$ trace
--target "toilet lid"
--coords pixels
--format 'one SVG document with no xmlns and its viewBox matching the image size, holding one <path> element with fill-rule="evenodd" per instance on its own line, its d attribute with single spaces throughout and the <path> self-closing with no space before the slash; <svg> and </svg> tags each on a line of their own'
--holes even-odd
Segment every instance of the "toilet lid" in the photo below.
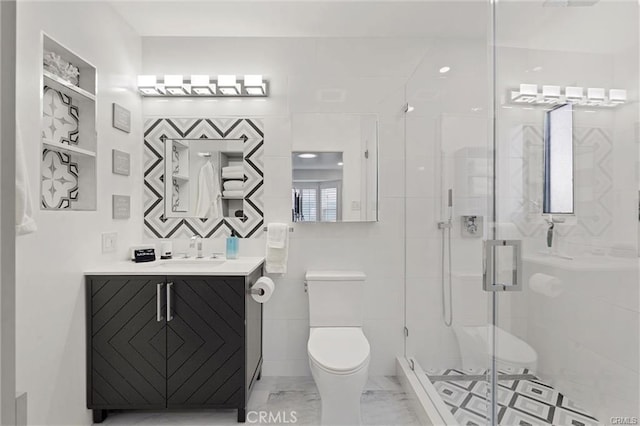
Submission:
<svg viewBox="0 0 640 426">
<path fill-rule="evenodd" d="M 362 331 L 360 327 L 320 327 L 311 329 L 308 345 L 308 353 L 312 360 L 325 369 L 337 372 L 345 372 L 357 370 L 367 361 L 370 351 L 370 346 L 368 341 Z"/>
</svg>

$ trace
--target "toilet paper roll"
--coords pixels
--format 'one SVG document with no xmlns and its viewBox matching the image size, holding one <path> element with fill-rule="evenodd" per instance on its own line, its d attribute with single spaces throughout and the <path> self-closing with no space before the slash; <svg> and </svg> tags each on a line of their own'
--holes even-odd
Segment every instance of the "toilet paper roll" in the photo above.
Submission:
<svg viewBox="0 0 640 426">
<path fill-rule="evenodd" d="M 564 292 L 562 281 L 559 278 L 545 274 L 541 273 L 536 273 L 531 276 L 529 282 L 529 286 L 531 290 L 537 293 L 553 298 L 557 297 Z"/>
<path fill-rule="evenodd" d="M 253 299 L 259 303 L 264 303 L 268 301 L 271 297 L 275 289 L 275 285 L 273 281 L 268 277 L 263 277 L 265 276 L 259 278 L 256 282 L 251 288 L 253 290 L 251 295 Z"/>
</svg>

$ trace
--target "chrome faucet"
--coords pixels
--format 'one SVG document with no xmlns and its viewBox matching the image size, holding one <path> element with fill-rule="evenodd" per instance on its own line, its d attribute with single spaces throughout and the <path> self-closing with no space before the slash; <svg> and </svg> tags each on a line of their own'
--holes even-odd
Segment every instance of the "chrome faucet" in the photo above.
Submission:
<svg viewBox="0 0 640 426">
<path fill-rule="evenodd" d="M 561 223 L 559 224 L 565 223 L 565 217 L 555 217 L 550 214 L 548 218 L 544 218 L 548 225 L 547 234 L 547 246 L 550 250 L 553 245 L 553 241 L 555 224 Z"/>
<path fill-rule="evenodd" d="M 548 224 L 547 236 L 546 240 L 548 248 L 552 248 L 553 240 L 554 229 L 555 225 L 553 219 L 553 218 L 549 219 L 545 219 Z"/>
<path fill-rule="evenodd" d="M 197 253 L 196 258 L 203 258 L 203 245 L 202 238 L 196 235 L 194 235 L 190 238 L 190 242 L 189 246 L 190 250 L 197 249 Z"/>
</svg>

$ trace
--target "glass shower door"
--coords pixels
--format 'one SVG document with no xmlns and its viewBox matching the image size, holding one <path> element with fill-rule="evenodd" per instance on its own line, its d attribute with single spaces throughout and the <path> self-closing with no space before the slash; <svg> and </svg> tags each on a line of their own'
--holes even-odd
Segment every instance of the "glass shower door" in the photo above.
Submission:
<svg viewBox="0 0 640 426">
<path fill-rule="evenodd" d="M 638 2 L 629 1 L 553 1 L 530 2 L 503 0 L 493 3 L 494 165 L 493 212 L 491 223 L 496 241 L 521 240 L 520 290 L 493 293 L 492 320 L 493 424 L 542 424 L 565 425 L 615 424 L 618 418 L 638 419 L 638 333 L 638 106 L 634 100 L 638 99 Z M 513 281 L 513 259 L 508 252 L 495 257 L 494 282 Z"/>
<path fill-rule="evenodd" d="M 440 410 L 442 424 L 543 424 L 566 425 L 615 424 L 638 421 L 640 324 L 638 253 L 638 168 L 639 162 L 638 65 L 638 4 L 634 1 L 533 1 L 504 0 L 480 3 L 483 8 L 471 10 L 471 3 L 460 3 L 460 14 L 471 13 L 488 20 L 487 32 L 475 39 L 443 38 L 434 41 L 406 85 L 405 130 L 406 329 L 405 351 L 433 404 Z M 558 128 L 557 112 L 563 112 Z"/>
<path fill-rule="evenodd" d="M 401 117 L 405 127 L 405 166 L 406 292 L 406 355 L 413 365 L 416 376 L 440 413 L 440 419 L 434 420 L 435 424 L 489 424 L 491 415 L 491 356 L 490 327 L 492 315 L 492 294 L 483 291 L 483 241 L 489 238 L 492 209 L 493 151 L 490 95 L 493 91 L 490 78 L 489 33 L 488 26 L 473 37 L 444 36 L 429 41 L 427 53 L 405 86 L 406 105 Z M 444 9 L 457 8 L 457 14 L 464 20 L 488 20 L 490 9 L 489 2 L 439 2 Z"/>
</svg>

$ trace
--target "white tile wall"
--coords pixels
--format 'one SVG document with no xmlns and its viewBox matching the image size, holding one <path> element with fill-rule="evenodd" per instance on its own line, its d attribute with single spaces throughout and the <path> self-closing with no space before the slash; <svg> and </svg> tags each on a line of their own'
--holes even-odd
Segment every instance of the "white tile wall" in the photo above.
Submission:
<svg viewBox="0 0 640 426">
<path fill-rule="evenodd" d="M 394 357 L 404 354 L 403 336 L 404 298 L 404 179 L 403 124 L 400 113 L 404 97 L 394 86 L 406 79 L 421 56 L 422 48 L 415 40 L 254 39 L 250 40 L 144 38 L 143 43 L 143 68 L 145 73 L 162 74 L 172 72 L 179 57 L 180 72 L 195 70 L 215 74 L 232 67 L 234 72 L 260 72 L 271 81 L 272 96 L 265 102 L 242 101 L 231 106 L 226 102 L 207 103 L 196 101 L 190 103 L 143 101 L 143 115 L 200 117 L 212 115 L 258 116 L 265 122 L 265 222 L 290 222 L 291 156 L 293 137 L 290 114 L 319 111 L 379 113 L 380 175 L 379 223 L 296 224 L 290 243 L 288 274 L 274 277 L 277 291 L 264 308 L 264 375 L 309 375 L 306 345 L 308 337 L 308 300 L 303 288 L 304 273 L 310 269 L 357 269 L 367 273 L 364 329 L 372 348 L 371 375 L 395 375 Z M 318 102 L 316 88 L 337 87 L 347 91 L 347 101 L 343 104 Z M 241 255 L 264 255 L 264 237 L 240 241 Z M 354 68 L 376 78 L 376 87 L 388 88 L 372 94 L 354 74 Z M 222 241 L 205 241 L 205 250 L 224 247 Z M 201 56 L 199 51 L 216 51 L 216 56 Z M 331 68 L 331 77 L 322 71 L 339 62 L 339 68 Z M 394 61 L 399 55 L 406 58 L 401 65 Z M 379 42 L 387 47 L 379 51 Z M 371 66 L 362 67 L 362 60 Z"/>
<path fill-rule="evenodd" d="M 487 295 L 481 291 L 481 246 L 480 239 L 462 238 L 460 231 L 460 217 L 473 204 L 468 194 L 457 184 L 459 176 L 469 170 L 460 170 L 456 160 L 462 150 L 474 147 L 486 153 L 488 147 L 486 110 L 474 113 L 470 108 L 484 105 L 487 93 L 479 89 L 488 89 L 484 53 L 487 47 L 479 43 L 443 40 L 439 46 L 431 50 L 407 84 L 406 92 L 409 103 L 416 109 L 406 117 L 406 182 L 407 188 L 406 227 L 408 231 L 406 242 L 406 311 L 409 336 L 407 343 L 407 354 L 416 358 L 424 369 L 461 367 L 459 349 L 452 329 L 445 326 L 443 321 L 441 264 L 442 260 L 442 231 L 437 229 L 437 222 L 447 219 L 447 189 L 454 188 L 454 207 L 453 228 L 451 232 L 453 252 L 453 300 L 454 324 L 484 325 L 487 320 Z M 444 77 L 437 70 L 444 65 L 452 66 L 452 72 Z M 472 60 L 474 72 L 470 72 Z"/>
<path fill-rule="evenodd" d="M 28 424 L 44 424 L 75 425 L 90 424 L 90 411 L 86 410 L 84 269 L 94 265 L 126 258 L 130 245 L 138 244 L 142 234 L 142 187 L 141 102 L 137 93 L 135 76 L 140 73 L 141 39 L 107 4 L 100 2 L 19 2 L 17 13 L 17 114 L 21 128 L 34 209 L 34 218 L 38 226 L 37 232 L 16 239 L 17 388 L 28 393 Z M 42 67 L 42 31 L 95 65 L 98 71 L 97 114 L 98 143 L 97 148 L 97 211 L 42 211 L 39 206 L 40 180 L 40 75 Z M 131 219 L 114 221 L 111 216 L 111 196 L 114 192 L 131 196 Z M 112 101 L 132 111 L 132 132 L 125 133 L 112 127 L 111 115 Z M 131 177 L 112 175 L 111 158 L 113 148 L 131 153 Z M 101 232 L 118 232 L 116 253 L 101 255 Z"/>
</svg>

